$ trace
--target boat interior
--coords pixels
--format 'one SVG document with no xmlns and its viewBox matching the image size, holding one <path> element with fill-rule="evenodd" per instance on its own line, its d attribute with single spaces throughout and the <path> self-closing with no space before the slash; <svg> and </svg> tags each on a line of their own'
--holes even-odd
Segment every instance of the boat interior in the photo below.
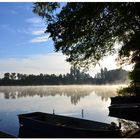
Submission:
<svg viewBox="0 0 140 140">
<path fill-rule="evenodd" d="M 97 129 L 104 131 L 102 130 L 106 130 L 108 129 L 110 125 L 109 124 L 93 121 L 87 120 L 76 118 L 69 117 L 65 116 L 63 116 L 52 114 L 43 113 L 39 112 L 34 112 L 36 113 L 24 114 L 23 113 L 22 117 L 25 117 L 29 119 L 33 119 L 33 120 L 49 124 L 54 125 L 55 125 L 63 127 L 68 127 L 80 129 L 89 129 L 93 130 L 94 129 L 99 130 Z"/>
</svg>

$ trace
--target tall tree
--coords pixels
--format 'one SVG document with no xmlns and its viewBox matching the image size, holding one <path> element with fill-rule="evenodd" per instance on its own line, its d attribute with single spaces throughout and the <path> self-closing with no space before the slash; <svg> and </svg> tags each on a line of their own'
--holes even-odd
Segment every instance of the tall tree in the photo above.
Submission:
<svg viewBox="0 0 140 140">
<path fill-rule="evenodd" d="M 60 10 L 55 10 L 62 4 L 58 3 L 34 3 L 34 7 L 33 11 L 40 16 L 46 19 L 48 23 L 46 32 L 50 33 L 50 37 L 53 39 L 56 51 L 62 51 L 62 53 L 68 56 L 67 61 L 75 65 L 79 65 L 86 68 L 90 64 L 95 64 L 106 55 L 112 54 L 116 51 L 113 46 L 116 41 L 122 43 L 122 47 L 120 51 L 120 57 L 121 63 L 128 62 L 135 64 L 133 72 L 130 74 L 132 80 L 131 87 L 136 87 L 140 89 L 139 74 L 140 66 L 139 62 L 140 56 L 140 43 L 139 39 L 140 35 L 140 3 L 132 2 L 114 3 L 108 2 L 110 3 L 90 3 L 77 2 L 73 3 L 64 3 Z M 59 11 L 61 12 L 54 12 L 54 10 Z"/>
<path fill-rule="evenodd" d="M 10 73 L 5 73 L 4 75 L 4 79 L 8 79 L 9 81 L 10 77 Z"/>
<path fill-rule="evenodd" d="M 16 78 L 16 73 L 14 72 L 10 74 L 10 78 L 13 80 L 17 79 Z"/>
</svg>

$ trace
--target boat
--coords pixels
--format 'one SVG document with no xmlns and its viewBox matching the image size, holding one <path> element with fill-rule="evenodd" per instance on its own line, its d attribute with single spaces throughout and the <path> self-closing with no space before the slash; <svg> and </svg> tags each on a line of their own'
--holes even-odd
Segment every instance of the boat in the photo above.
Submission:
<svg viewBox="0 0 140 140">
<path fill-rule="evenodd" d="M 109 137 L 114 138 L 121 137 L 121 131 L 119 127 L 117 126 L 114 127 L 114 125 L 100 122 L 88 120 L 77 118 L 64 116 L 53 114 L 44 113 L 40 112 L 34 112 L 32 113 L 22 114 L 18 115 L 20 126 L 19 137 L 23 137 L 30 138 L 30 137 L 35 138 L 111 138 Z"/>
<path fill-rule="evenodd" d="M 139 103 L 140 105 L 140 96 L 114 96 L 116 97 L 111 97 L 111 105 L 116 104 L 133 104 L 136 103 L 134 104 Z"/>
<path fill-rule="evenodd" d="M 16 137 L 10 134 L 0 131 L 0 138 L 16 138 Z"/>
<path fill-rule="evenodd" d="M 133 121 L 140 122 L 140 116 L 139 118 L 140 108 L 140 104 L 117 104 L 109 106 L 109 116 L 116 117 L 129 120 Z"/>
</svg>

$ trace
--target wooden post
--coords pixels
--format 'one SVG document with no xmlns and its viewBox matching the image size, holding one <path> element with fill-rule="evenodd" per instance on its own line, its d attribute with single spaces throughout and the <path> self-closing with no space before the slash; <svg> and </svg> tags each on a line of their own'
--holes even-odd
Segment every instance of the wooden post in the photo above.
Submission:
<svg viewBox="0 0 140 140">
<path fill-rule="evenodd" d="M 82 118 L 84 118 L 83 109 L 82 110 Z"/>
<path fill-rule="evenodd" d="M 53 110 L 53 116 L 55 113 L 54 108 Z"/>
</svg>

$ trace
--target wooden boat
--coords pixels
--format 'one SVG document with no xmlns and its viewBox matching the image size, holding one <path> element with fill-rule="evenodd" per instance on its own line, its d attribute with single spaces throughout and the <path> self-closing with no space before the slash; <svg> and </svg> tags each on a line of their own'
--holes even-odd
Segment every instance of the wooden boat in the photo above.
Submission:
<svg viewBox="0 0 140 140">
<path fill-rule="evenodd" d="M 23 114 L 19 115 L 19 120 L 20 126 L 19 137 L 30 137 L 43 138 L 41 137 L 48 138 L 48 137 L 55 138 L 97 138 L 95 137 L 105 138 L 114 137 L 112 138 L 121 137 L 121 131 L 117 126 L 113 127 L 112 126 L 112 125 L 100 122 L 93 121 L 76 118 L 63 116 L 45 113 L 37 112 L 33 112 L 35 113 Z"/>
<path fill-rule="evenodd" d="M 116 104 L 127 104 L 133 103 L 137 104 L 135 103 L 140 103 L 140 96 L 117 96 L 115 97 L 111 97 L 111 105 Z"/>
<path fill-rule="evenodd" d="M 133 121 L 140 122 L 140 116 L 139 118 L 140 108 L 140 104 L 118 104 L 114 105 L 111 105 L 109 108 L 109 116 L 116 117 L 129 120 Z"/>
<path fill-rule="evenodd" d="M 16 138 L 16 137 L 10 134 L 8 134 L 4 132 L 0 131 L 0 138 Z"/>
</svg>

